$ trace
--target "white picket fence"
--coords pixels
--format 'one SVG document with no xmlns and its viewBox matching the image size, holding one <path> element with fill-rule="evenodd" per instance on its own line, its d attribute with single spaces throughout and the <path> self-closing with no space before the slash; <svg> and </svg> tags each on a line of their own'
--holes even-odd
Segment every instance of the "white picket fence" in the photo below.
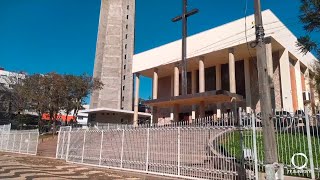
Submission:
<svg viewBox="0 0 320 180">
<path fill-rule="evenodd" d="M 1 126 L 0 127 L 0 151 L 11 152 L 25 154 L 36 155 L 37 153 L 38 141 L 39 137 L 39 133 L 38 129 L 32 130 L 10 130 L 11 126 L 9 125 L 3 125 Z"/>
</svg>

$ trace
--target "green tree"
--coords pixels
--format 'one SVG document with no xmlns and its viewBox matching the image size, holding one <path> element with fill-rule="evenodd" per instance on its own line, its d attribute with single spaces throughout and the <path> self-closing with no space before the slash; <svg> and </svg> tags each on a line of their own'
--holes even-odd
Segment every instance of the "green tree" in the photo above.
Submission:
<svg viewBox="0 0 320 180">
<path fill-rule="evenodd" d="M 62 75 L 55 73 L 49 73 L 44 76 L 44 80 L 45 84 L 44 84 L 46 91 L 47 89 L 46 97 L 48 108 L 47 110 L 49 114 L 50 119 L 53 129 L 53 133 L 57 132 L 56 131 L 56 127 L 57 115 L 61 112 L 59 111 L 63 110 L 66 97 L 66 85 L 67 83 L 63 75 Z"/>
<path fill-rule="evenodd" d="M 53 134 L 56 130 L 56 126 L 57 116 L 61 111 L 65 111 L 68 115 L 73 109 L 74 111 L 73 117 L 76 117 L 79 110 L 83 108 L 82 106 L 85 102 L 85 98 L 87 97 L 95 90 L 101 89 L 103 85 L 100 81 L 85 74 L 80 76 L 72 75 L 62 75 L 55 73 L 42 74 L 35 74 L 27 76 L 24 78 L 15 78 L 20 81 L 13 83 L 11 89 L 0 88 L 1 92 L 0 97 L 2 101 L 8 101 L 5 103 L 1 103 L 2 106 L 9 104 L 11 105 L 2 109 L 10 109 L 10 112 L 20 115 L 27 110 L 33 112 L 37 112 L 38 116 L 38 125 L 41 130 L 41 123 L 43 113 L 48 113 L 50 117 L 50 121 L 53 127 Z M 20 116 L 16 117 L 20 119 Z"/>
<path fill-rule="evenodd" d="M 312 33 L 319 33 L 320 29 L 320 0 L 301 0 L 300 13 L 301 13 L 299 17 L 301 22 L 304 24 L 304 30 L 308 33 L 304 36 L 302 36 L 298 38 L 297 46 L 298 46 L 300 51 L 306 54 L 309 51 L 315 51 L 317 54 L 318 58 L 320 58 L 320 53 L 319 42 L 316 40 L 311 38 Z"/>
<path fill-rule="evenodd" d="M 101 81 L 97 79 L 87 75 L 88 74 L 82 74 L 84 75 L 77 76 L 74 80 L 73 86 L 74 90 L 74 97 L 73 101 L 74 105 L 74 112 L 73 116 L 76 117 L 79 111 L 79 110 L 83 109 L 83 105 L 85 101 L 85 97 L 86 99 L 93 91 L 102 89 L 104 85 Z"/>
<path fill-rule="evenodd" d="M 42 119 L 42 115 L 47 111 L 48 107 L 47 100 L 46 102 L 47 95 L 47 91 L 45 79 L 44 75 L 38 74 L 32 74 L 34 75 L 27 76 L 24 80 L 24 85 L 28 90 L 27 96 L 29 104 L 30 104 L 29 109 L 31 111 L 35 111 L 38 115 L 38 125 L 40 130 L 42 130 L 42 125 L 41 121 Z"/>
</svg>

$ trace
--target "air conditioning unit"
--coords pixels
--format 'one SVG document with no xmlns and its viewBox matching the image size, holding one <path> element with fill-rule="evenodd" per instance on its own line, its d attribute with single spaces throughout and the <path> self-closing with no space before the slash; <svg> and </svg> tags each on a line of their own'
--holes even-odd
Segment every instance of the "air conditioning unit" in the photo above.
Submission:
<svg viewBox="0 0 320 180">
<path fill-rule="evenodd" d="M 304 91 L 303 94 L 303 100 L 304 102 L 309 101 L 311 100 L 311 96 L 310 92 L 306 91 Z"/>
</svg>

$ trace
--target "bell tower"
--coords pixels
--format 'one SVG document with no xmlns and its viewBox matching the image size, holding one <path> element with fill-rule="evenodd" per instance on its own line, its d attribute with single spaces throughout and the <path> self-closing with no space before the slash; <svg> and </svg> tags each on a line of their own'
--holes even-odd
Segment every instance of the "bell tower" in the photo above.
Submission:
<svg viewBox="0 0 320 180">
<path fill-rule="evenodd" d="M 100 79 L 104 84 L 103 89 L 95 91 L 92 93 L 90 105 L 90 109 L 99 108 L 106 108 L 132 110 L 133 92 L 132 60 L 134 51 L 134 38 L 135 16 L 135 0 L 101 0 L 101 4 L 100 13 L 98 33 L 96 47 L 96 52 L 93 77 Z"/>
</svg>

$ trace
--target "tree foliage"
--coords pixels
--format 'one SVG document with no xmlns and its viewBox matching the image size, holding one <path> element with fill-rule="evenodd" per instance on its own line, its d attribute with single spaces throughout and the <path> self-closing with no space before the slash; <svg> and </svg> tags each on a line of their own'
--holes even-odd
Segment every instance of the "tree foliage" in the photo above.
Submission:
<svg viewBox="0 0 320 180">
<path fill-rule="evenodd" d="M 312 66 L 314 74 L 313 78 L 313 82 L 311 82 L 313 85 L 317 94 L 320 94 L 320 64 L 319 62 L 315 62 Z"/>
<path fill-rule="evenodd" d="M 19 80 L 19 82 L 11 82 L 11 88 L 7 90 L 8 95 L 5 97 L 10 96 L 6 100 L 10 106 L 11 112 L 17 114 L 21 114 L 27 111 L 37 113 L 39 118 L 39 127 L 43 113 L 48 113 L 55 132 L 55 123 L 57 119 L 57 115 L 63 111 L 64 111 L 68 116 L 73 109 L 74 113 L 75 118 L 79 110 L 83 108 L 82 106 L 85 102 L 85 98 L 89 96 L 94 90 L 101 89 L 103 85 L 100 81 L 85 74 L 77 76 L 75 75 L 63 75 L 52 72 L 44 75 L 36 74 L 31 75 Z"/>
<path fill-rule="evenodd" d="M 311 33 L 316 32 L 317 34 L 320 30 L 320 0 L 301 0 L 300 13 L 301 13 L 299 17 L 301 22 L 304 24 L 304 29 L 307 33 L 306 35 L 298 38 L 298 40 L 297 45 L 300 51 L 306 54 L 309 51 L 314 51 L 316 52 L 318 57 L 320 57 L 320 53 L 319 42 L 311 38 Z"/>
</svg>

